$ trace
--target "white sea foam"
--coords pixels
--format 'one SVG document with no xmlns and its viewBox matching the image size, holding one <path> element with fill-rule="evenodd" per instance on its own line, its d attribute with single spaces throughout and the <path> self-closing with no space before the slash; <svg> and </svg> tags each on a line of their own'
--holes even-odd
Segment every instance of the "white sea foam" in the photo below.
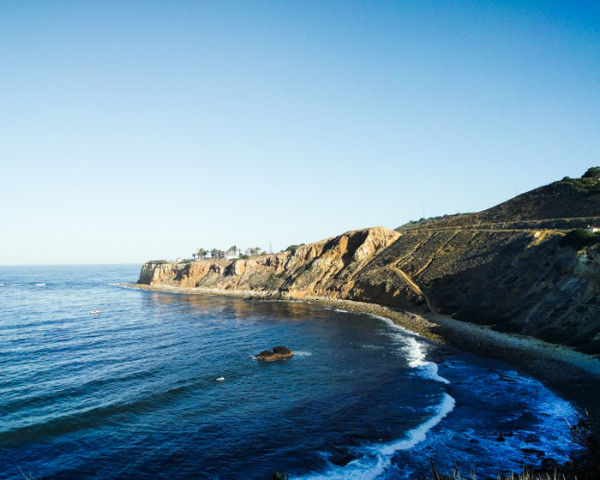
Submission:
<svg viewBox="0 0 600 480">
<path fill-rule="evenodd" d="M 391 458 L 379 456 L 373 457 L 365 457 L 351 461 L 347 465 L 340 467 L 333 465 L 323 473 L 310 474 L 302 477 L 291 477 L 300 480 L 374 480 L 381 476 L 386 469 L 391 465 Z"/>
<path fill-rule="evenodd" d="M 43 286 L 46 286 L 46 283 L 37 283 L 34 285 L 39 287 Z"/>
<path fill-rule="evenodd" d="M 300 480 L 342 480 L 346 479 L 367 480 L 373 480 L 380 477 L 391 465 L 392 458 L 397 451 L 410 449 L 426 439 L 427 433 L 438 424 L 454 409 L 455 403 L 454 398 L 445 393 L 443 399 L 437 407 L 433 416 L 421 424 L 406 433 L 405 438 L 384 444 L 374 444 L 366 446 L 358 450 L 363 455 L 344 466 L 337 466 L 332 464 L 323 472 L 293 478 Z"/>
<path fill-rule="evenodd" d="M 383 350 L 385 347 L 381 345 L 364 344 L 360 346 L 364 349 L 375 350 Z"/>
<path fill-rule="evenodd" d="M 307 356 L 312 356 L 312 353 L 307 351 L 294 351 L 294 356 L 298 356 L 302 357 Z"/>
<path fill-rule="evenodd" d="M 340 313 L 349 313 L 348 311 L 340 308 L 335 308 L 334 311 Z"/>
<path fill-rule="evenodd" d="M 424 440 L 425 440 L 427 432 L 433 428 L 454 409 L 456 403 L 453 397 L 445 392 L 443 399 L 436 409 L 436 414 L 425 422 L 411 430 L 407 434 L 407 438 L 379 446 L 372 447 L 379 449 L 380 454 L 385 455 L 393 455 L 396 451 L 409 449 Z"/>
<path fill-rule="evenodd" d="M 447 384 L 451 383 L 448 380 L 438 374 L 438 366 L 436 363 L 426 360 L 426 355 L 424 349 L 424 345 L 416 340 L 414 337 L 403 338 L 407 345 L 402 349 L 406 352 L 410 367 L 419 369 L 422 375 L 426 378 Z"/>
<path fill-rule="evenodd" d="M 543 451 L 546 455 L 561 463 L 568 461 L 573 447 L 579 447 L 573 444 L 570 430 L 564 426 L 576 423 L 578 415 L 575 407 L 552 392 L 546 390 L 543 395 L 534 396 L 535 406 L 533 410 L 537 413 L 538 424 L 534 442 L 528 441 L 522 442 L 518 449 L 535 447 L 533 448 Z M 543 387 L 538 380 L 528 377 L 517 376 L 517 380 L 519 384 L 532 391 L 540 392 Z"/>
<path fill-rule="evenodd" d="M 404 327 L 397 324 L 392 320 L 386 317 L 379 316 L 374 314 L 367 314 L 370 316 L 385 323 L 391 327 L 398 332 L 402 332 L 402 334 L 406 335 L 411 337 L 420 338 L 420 335 Z"/>
<path fill-rule="evenodd" d="M 403 352 L 408 358 L 410 367 L 419 369 L 420 373 L 426 378 L 447 384 L 451 383 L 448 380 L 438 374 L 438 366 L 436 363 L 426 360 L 425 348 L 425 344 L 417 340 L 418 335 L 403 327 L 396 324 L 390 319 L 372 314 L 370 316 L 384 322 L 394 329 L 395 333 L 393 336 L 400 344 L 404 344 L 402 348 Z"/>
</svg>

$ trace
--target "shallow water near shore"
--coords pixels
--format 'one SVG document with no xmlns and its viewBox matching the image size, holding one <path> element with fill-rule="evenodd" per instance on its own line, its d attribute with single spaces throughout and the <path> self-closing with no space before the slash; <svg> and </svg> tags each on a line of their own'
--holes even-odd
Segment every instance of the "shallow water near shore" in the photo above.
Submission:
<svg viewBox="0 0 600 480">
<path fill-rule="evenodd" d="M 42 267 L 0 267 L 0 413 L 0 480 L 20 477 L 19 470 L 52 479 L 200 479 L 267 479 L 273 471 L 286 471 L 294 478 L 369 478 L 402 479 L 428 478 L 429 459 L 450 472 L 457 463 L 465 474 L 475 468 L 479 477 L 538 464 L 546 457 L 564 463 L 573 449 L 566 420 L 575 422 L 575 409 L 532 378 L 519 374 L 507 364 L 433 344 L 381 318 L 295 302 L 248 302 L 238 298 L 181 295 L 124 288 L 118 284 L 136 281 L 140 266 L 46 266 Z M 297 352 L 289 361 L 265 363 L 256 360 L 257 352 L 281 344 Z"/>
</svg>

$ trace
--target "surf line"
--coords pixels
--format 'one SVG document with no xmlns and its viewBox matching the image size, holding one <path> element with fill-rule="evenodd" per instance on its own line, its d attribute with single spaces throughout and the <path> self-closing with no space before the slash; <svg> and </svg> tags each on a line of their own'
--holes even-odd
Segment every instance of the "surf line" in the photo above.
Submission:
<svg viewBox="0 0 600 480">
<path fill-rule="evenodd" d="M 421 338 L 419 335 L 405 328 L 394 323 L 391 319 L 373 314 L 368 315 L 379 320 L 392 327 L 393 335 L 398 342 L 402 344 L 407 358 L 409 367 L 418 369 L 425 378 L 446 384 L 450 384 L 451 382 L 438 374 L 438 364 L 432 361 L 426 360 L 426 354 L 424 348 L 426 344 L 418 341 L 417 338 Z"/>
<path fill-rule="evenodd" d="M 389 456 L 393 455 L 396 451 L 410 449 L 425 439 L 427 433 L 438 424 L 454 409 L 456 402 L 454 398 L 445 392 L 442 400 L 435 415 L 420 425 L 407 432 L 405 439 L 399 440 L 385 444 L 379 446 L 375 445 L 370 448 L 383 455 Z"/>
<path fill-rule="evenodd" d="M 372 444 L 356 448 L 364 454 L 344 466 L 335 466 L 330 464 L 326 471 L 321 473 L 314 473 L 304 476 L 292 477 L 296 480 L 347 480 L 351 479 L 362 480 L 374 480 L 380 477 L 385 471 L 391 467 L 392 459 L 395 453 L 401 450 L 408 450 L 426 439 L 427 433 L 442 421 L 454 408 L 456 403 L 454 398 L 445 392 L 441 401 L 437 406 L 435 415 L 407 432 L 402 439 L 383 444 Z"/>
<path fill-rule="evenodd" d="M 324 472 L 316 473 L 292 478 L 300 480 L 347 480 L 351 479 L 362 480 L 375 480 L 391 467 L 394 454 L 402 450 L 409 450 L 426 439 L 428 432 L 438 425 L 455 408 L 456 402 L 454 398 L 446 392 L 444 392 L 439 403 L 434 408 L 434 413 L 431 417 L 405 433 L 401 439 L 381 444 L 372 443 L 355 449 L 363 455 L 343 466 L 329 465 Z M 427 360 L 425 351 L 426 345 L 418 340 L 419 336 L 407 329 L 396 324 L 390 319 L 372 314 L 368 315 L 382 321 L 392 327 L 392 336 L 394 340 L 403 351 L 409 367 L 417 370 L 418 374 L 427 379 L 446 384 L 451 382 L 439 375 L 437 363 Z"/>
</svg>

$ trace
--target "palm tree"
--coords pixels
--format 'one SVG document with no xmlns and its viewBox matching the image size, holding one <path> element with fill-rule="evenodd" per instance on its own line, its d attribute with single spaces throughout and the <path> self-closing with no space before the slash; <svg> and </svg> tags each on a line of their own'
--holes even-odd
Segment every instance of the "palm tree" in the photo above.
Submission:
<svg viewBox="0 0 600 480">
<path fill-rule="evenodd" d="M 253 248 L 247 248 L 246 250 L 246 254 L 250 256 L 259 255 L 261 251 L 260 247 L 257 247 Z"/>
</svg>

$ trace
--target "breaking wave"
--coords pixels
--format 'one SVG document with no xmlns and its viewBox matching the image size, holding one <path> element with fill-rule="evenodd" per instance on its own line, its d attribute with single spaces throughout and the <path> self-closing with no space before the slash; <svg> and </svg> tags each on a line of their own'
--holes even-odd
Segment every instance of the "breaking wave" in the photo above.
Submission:
<svg viewBox="0 0 600 480">
<path fill-rule="evenodd" d="M 388 443 L 367 445 L 356 450 L 361 456 L 343 466 L 329 464 L 328 468 L 323 472 L 292 478 L 300 480 L 343 480 L 347 479 L 366 480 L 373 480 L 380 477 L 391 465 L 394 454 L 401 450 L 408 450 L 426 439 L 427 433 L 442 421 L 455 407 L 455 399 L 445 392 L 441 401 L 434 409 L 434 414 L 427 420 L 409 431 L 400 439 Z"/>
</svg>

